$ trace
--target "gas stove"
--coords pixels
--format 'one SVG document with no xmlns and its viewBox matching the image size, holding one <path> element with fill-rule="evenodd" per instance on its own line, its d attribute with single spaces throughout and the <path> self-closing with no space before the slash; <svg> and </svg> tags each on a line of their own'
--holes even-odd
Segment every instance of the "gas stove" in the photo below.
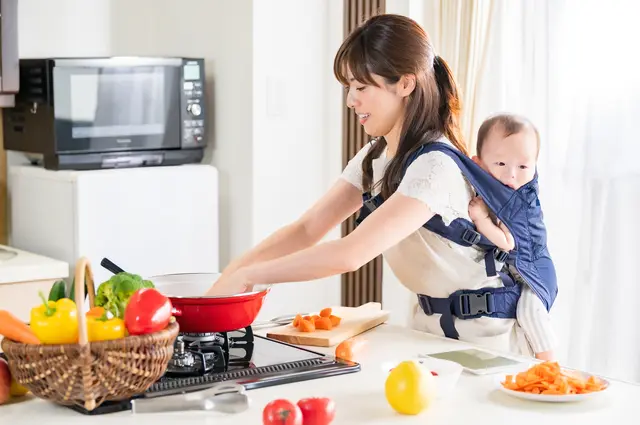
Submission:
<svg viewBox="0 0 640 425">
<path fill-rule="evenodd" d="M 236 383 L 244 386 L 246 390 L 357 372 L 361 365 L 254 334 L 251 326 L 240 330 L 224 333 L 196 334 L 180 333 L 174 343 L 174 353 L 163 376 L 146 391 L 132 398 L 151 397 L 158 397 L 202 390 L 222 382 Z M 107 402 L 90 412 L 81 407 L 68 406 L 72 409 L 84 414 L 95 415 L 110 413 L 131 409 L 130 399 L 116 402 Z"/>
<path fill-rule="evenodd" d="M 249 368 L 252 364 L 253 351 L 255 346 L 255 338 L 251 328 L 246 328 L 244 332 L 240 332 L 235 335 L 211 333 L 196 334 L 184 333 L 178 336 L 174 344 L 174 354 L 168 365 L 166 372 L 167 376 L 174 377 L 203 376 L 215 371 L 222 372 L 235 368 Z"/>
</svg>

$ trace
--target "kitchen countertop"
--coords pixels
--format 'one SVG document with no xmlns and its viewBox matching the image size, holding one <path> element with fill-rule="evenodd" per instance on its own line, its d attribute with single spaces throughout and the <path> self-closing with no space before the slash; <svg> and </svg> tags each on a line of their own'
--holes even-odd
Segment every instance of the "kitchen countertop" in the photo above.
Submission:
<svg viewBox="0 0 640 425">
<path fill-rule="evenodd" d="M 50 279 L 63 279 L 69 277 L 69 264 L 65 262 L 40 255 L 28 252 L 8 246 L 0 245 L 0 284 L 28 282 Z"/>
<path fill-rule="evenodd" d="M 147 424 L 152 421 L 154 425 L 184 423 L 197 424 L 262 424 L 262 409 L 270 401 L 277 398 L 287 398 L 294 402 L 303 397 L 328 396 L 336 401 L 336 418 L 333 424 L 428 424 L 467 425 L 481 421 L 527 425 L 579 423 L 583 425 L 598 424 L 636 414 L 640 397 L 640 385 L 612 380 L 611 388 L 601 397 L 574 403 L 543 403 L 516 399 L 495 389 L 496 375 L 479 376 L 463 373 L 458 381 L 455 391 L 446 398 L 437 400 L 428 410 L 417 416 L 403 416 L 392 410 L 384 397 L 384 387 L 387 371 L 383 370 L 384 363 L 415 357 L 420 354 L 471 346 L 460 342 L 425 334 L 396 326 L 384 324 L 359 336 L 369 341 L 357 359 L 363 369 L 357 373 L 247 391 L 251 399 L 251 409 L 240 414 L 230 415 L 214 412 L 183 412 L 134 415 L 128 412 L 97 416 L 86 416 L 66 408 L 34 398 L 14 402 L 0 407 L 0 422 L 15 424 L 45 422 L 49 425 L 56 424 L 94 423 Z M 335 348 L 310 347 L 316 351 L 332 353 Z M 267 331 L 255 332 L 261 334 Z"/>
</svg>

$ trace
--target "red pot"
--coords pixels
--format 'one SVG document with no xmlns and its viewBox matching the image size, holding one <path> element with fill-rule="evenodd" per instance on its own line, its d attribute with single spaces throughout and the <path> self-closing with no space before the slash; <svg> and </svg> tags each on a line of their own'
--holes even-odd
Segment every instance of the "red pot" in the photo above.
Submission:
<svg viewBox="0 0 640 425">
<path fill-rule="evenodd" d="M 269 291 L 269 287 L 251 292 L 237 294 L 229 296 L 202 296 L 218 278 L 220 274 L 195 273 L 193 274 L 176 274 L 155 276 L 147 279 L 152 281 L 158 290 L 170 299 L 174 309 L 174 315 L 180 327 L 180 333 L 199 333 L 226 332 L 244 328 L 252 324 L 261 310 L 265 296 Z"/>
</svg>

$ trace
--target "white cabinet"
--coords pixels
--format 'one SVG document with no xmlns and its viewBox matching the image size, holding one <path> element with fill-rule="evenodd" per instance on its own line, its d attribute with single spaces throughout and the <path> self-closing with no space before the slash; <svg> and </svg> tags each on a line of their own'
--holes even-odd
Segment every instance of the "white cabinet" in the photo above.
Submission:
<svg viewBox="0 0 640 425">
<path fill-rule="evenodd" d="M 12 246 L 69 263 L 73 276 L 73 267 L 79 256 L 87 256 L 91 262 L 97 285 L 112 274 L 99 265 L 102 258 L 107 257 L 125 270 L 146 276 L 168 273 L 193 272 L 219 272 L 218 175 L 216 168 L 209 165 L 192 165 L 86 171 L 51 171 L 32 166 L 15 166 L 10 168 L 9 191 L 11 208 L 10 239 Z"/>
</svg>

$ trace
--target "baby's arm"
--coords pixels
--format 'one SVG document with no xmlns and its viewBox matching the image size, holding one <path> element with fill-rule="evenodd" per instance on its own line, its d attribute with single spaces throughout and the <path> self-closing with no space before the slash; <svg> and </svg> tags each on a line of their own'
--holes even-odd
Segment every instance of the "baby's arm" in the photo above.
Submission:
<svg viewBox="0 0 640 425">
<path fill-rule="evenodd" d="M 504 224 L 495 225 L 490 218 L 488 208 L 483 200 L 479 197 L 474 197 L 469 204 L 469 215 L 479 232 L 482 234 L 494 244 L 501 249 L 505 251 L 510 251 L 515 247 L 515 243 L 511 234 Z"/>
<path fill-rule="evenodd" d="M 521 296 L 518 302 L 516 313 L 518 323 L 522 328 L 533 351 L 537 359 L 554 361 L 554 353 L 553 349 L 556 343 L 556 338 L 549 315 L 541 300 L 537 296 L 527 285 L 524 285 Z"/>
</svg>

